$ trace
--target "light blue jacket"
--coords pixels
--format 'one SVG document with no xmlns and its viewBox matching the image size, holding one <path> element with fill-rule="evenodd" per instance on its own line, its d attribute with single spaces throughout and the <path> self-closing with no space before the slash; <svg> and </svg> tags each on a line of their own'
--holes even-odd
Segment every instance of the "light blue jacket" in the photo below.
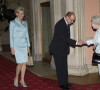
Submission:
<svg viewBox="0 0 100 90">
<path fill-rule="evenodd" d="M 29 39 L 28 28 L 27 22 L 23 20 L 22 23 L 23 21 L 22 25 L 21 23 L 17 18 L 17 16 L 15 19 L 11 21 L 9 26 L 10 34 L 10 47 L 12 48 L 16 48 L 29 47 L 30 45 Z"/>
</svg>

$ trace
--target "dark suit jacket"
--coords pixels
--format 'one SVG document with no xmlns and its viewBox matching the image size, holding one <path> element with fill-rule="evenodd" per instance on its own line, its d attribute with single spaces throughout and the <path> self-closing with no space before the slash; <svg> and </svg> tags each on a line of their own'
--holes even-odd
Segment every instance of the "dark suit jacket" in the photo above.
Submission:
<svg viewBox="0 0 100 90">
<path fill-rule="evenodd" d="M 63 17 L 62 19 L 57 22 L 54 29 L 54 35 L 49 48 L 51 53 L 54 54 L 61 55 L 65 55 L 69 54 L 70 49 L 69 48 L 70 45 L 73 46 L 77 45 L 76 44 L 76 40 L 70 39 L 70 33 L 68 33 L 68 28 L 64 19 Z"/>
</svg>

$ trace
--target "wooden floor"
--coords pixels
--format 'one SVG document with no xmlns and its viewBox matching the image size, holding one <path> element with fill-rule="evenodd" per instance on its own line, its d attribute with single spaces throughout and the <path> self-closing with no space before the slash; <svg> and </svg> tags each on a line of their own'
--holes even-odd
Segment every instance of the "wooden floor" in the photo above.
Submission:
<svg viewBox="0 0 100 90">
<path fill-rule="evenodd" d="M 39 76 L 51 79 L 57 80 L 56 73 L 56 71 L 51 69 L 50 64 L 43 62 L 36 62 L 35 60 L 34 65 L 35 66 L 27 66 L 27 69 L 33 73 Z M 98 73 L 93 73 L 95 74 L 87 74 L 89 75 L 78 77 L 80 76 L 73 76 L 69 75 L 69 82 L 72 83 L 83 85 L 95 83 L 100 83 L 100 77 Z M 7 58 L 15 63 L 16 62 L 14 57 L 12 56 L 11 56 L 10 52 L 0 52 L 0 56 L 1 55 Z"/>
<path fill-rule="evenodd" d="M 98 73 L 93 73 L 95 74 L 91 74 L 84 76 L 73 76 L 69 75 L 69 82 L 72 83 L 78 84 L 81 85 L 91 84 L 96 83 L 100 83 L 100 75 L 99 77 Z M 46 76 L 46 78 L 55 79 L 57 79 L 56 75 L 52 75 L 50 76 Z"/>
</svg>

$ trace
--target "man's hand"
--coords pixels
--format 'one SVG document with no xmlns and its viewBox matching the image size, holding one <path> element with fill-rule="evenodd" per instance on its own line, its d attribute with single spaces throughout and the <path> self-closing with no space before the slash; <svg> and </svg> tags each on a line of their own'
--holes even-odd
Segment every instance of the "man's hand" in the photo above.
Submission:
<svg viewBox="0 0 100 90">
<path fill-rule="evenodd" d="M 79 41 L 78 40 L 77 45 L 81 45 L 80 46 L 84 44 L 84 41 Z"/>
<path fill-rule="evenodd" d="M 15 53 L 14 48 L 11 48 L 11 54 L 14 55 L 15 55 Z"/>
</svg>

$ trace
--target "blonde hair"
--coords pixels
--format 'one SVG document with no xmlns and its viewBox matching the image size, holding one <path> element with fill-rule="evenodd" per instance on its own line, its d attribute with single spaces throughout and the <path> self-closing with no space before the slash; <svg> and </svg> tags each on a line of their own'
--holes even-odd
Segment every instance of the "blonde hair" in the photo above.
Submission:
<svg viewBox="0 0 100 90">
<path fill-rule="evenodd" d="M 21 7 L 17 7 L 15 10 L 15 14 L 21 12 L 19 11 L 24 11 L 24 7 L 20 6 Z"/>
</svg>

